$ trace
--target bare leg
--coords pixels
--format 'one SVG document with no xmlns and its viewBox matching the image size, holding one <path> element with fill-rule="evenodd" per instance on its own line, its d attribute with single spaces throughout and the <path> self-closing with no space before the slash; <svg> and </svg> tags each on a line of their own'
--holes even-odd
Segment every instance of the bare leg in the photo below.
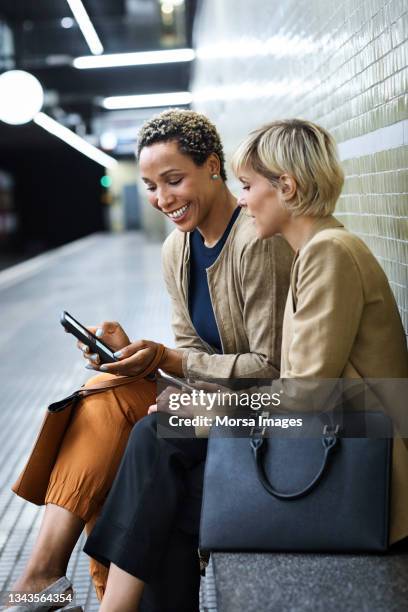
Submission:
<svg viewBox="0 0 408 612">
<path fill-rule="evenodd" d="M 84 521 L 64 508 L 53 504 L 47 504 L 38 536 L 29 560 L 22 576 L 13 586 L 13 590 L 22 591 L 39 592 L 61 577 L 65 575 L 70 557 L 77 541 L 84 527 Z"/>
<path fill-rule="evenodd" d="M 137 612 L 142 595 L 144 586 L 144 582 L 121 569 L 111 562 L 105 594 L 100 608 L 100 612 Z"/>
</svg>

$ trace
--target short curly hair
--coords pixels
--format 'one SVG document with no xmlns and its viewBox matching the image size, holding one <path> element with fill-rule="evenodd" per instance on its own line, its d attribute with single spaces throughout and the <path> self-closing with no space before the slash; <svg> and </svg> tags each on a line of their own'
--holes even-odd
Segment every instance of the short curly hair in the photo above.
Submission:
<svg viewBox="0 0 408 612">
<path fill-rule="evenodd" d="M 220 175 L 223 180 L 227 181 L 224 153 L 220 137 L 216 128 L 204 115 L 191 110 L 174 109 L 160 113 L 143 124 L 138 134 L 136 154 L 138 159 L 143 148 L 159 142 L 176 141 L 181 152 L 189 156 L 197 166 L 202 166 L 211 154 L 215 153 L 220 161 Z"/>
</svg>

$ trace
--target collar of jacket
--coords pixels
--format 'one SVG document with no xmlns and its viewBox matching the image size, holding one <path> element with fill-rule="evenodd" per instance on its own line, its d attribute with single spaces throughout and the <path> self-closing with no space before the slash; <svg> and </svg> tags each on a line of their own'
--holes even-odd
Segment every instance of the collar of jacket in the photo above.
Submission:
<svg viewBox="0 0 408 612">
<path fill-rule="evenodd" d="M 328 229 L 337 228 L 341 228 L 345 226 L 333 216 L 329 215 L 330 216 L 323 217 L 317 220 L 312 230 L 304 244 L 302 245 L 301 250 L 310 242 L 315 235 L 321 231 Z"/>
<path fill-rule="evenodd" d="M 213 264 L 207 270 L 207 276 L 217 269 L 221 264 L 226 255 L 230 245 L 233 240 L 236 233 L 241 224 L 245 222 L 245 215 L 243 211 L 241 211 L 234 223 L 219 256 Z M 185 301 L 188 303 L 189 266 L 190 254 L 190 232 L 184 233 L 183 248 L 183 264 L 182 279 L 182 287 Z"/>
<path fill-rule="evenodd" d="M 295 252 L 295 256 L 292 265 L 292 270 L 293 270 L 294 265 L 299 256 L 299 254 L 305 247 L 313 238 L 317 234 L 321 231 L 328 229 L 337 228 L 344 228 L 344 225 L 333 216 L 330 215 L 325 217 L 319 218 L 316 222 L 302 247 Z"/>
</svg>

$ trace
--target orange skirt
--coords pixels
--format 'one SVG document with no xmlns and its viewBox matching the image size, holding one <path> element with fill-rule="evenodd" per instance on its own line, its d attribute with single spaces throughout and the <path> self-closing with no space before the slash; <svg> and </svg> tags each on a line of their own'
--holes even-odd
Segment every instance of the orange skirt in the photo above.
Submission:
<svg viewBox="0 0 408 612">
<path fill-rule="evenodd" d="M 65 435 L 50 478 L 45 502 L 63 507 L 82 519 L 86 524 L 86 532 L 90 533 L 110 489 L 126 446 L 131 430 L 136 422 L 147 414 L 149 406 L 156 402 L 156 383 L 143 379 L 109 390 L 103 393 L 88 396 L 80 401 Z M 102 599 L 109 569 L 91 559 L 90 570 L 98 598 Z M 110 374 L 100 374 L 87 381 L 85 387 L 114 377 Z"/>
</svg>

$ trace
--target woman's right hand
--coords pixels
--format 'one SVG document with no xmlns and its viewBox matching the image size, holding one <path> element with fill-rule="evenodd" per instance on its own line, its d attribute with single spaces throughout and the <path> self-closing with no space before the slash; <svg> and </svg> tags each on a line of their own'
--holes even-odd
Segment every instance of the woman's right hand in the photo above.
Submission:
<svg viewBox="0 0 408 612">
<path fill-rule="evenodd" d="M 126 333 L 118 322 L 106 321 L 100 325 L 95 327 L 93 326 L 87 328 L 90 332 L 94 334 L 110 348 L 115 352 L 130 344 L 130 340 Z M 90 353 L 90 347 L 79 341 L 78 340 L 77 346 L 83 353 L 84 358 L 88 361 L 88 366 L 94 369 L 99 369 L 92 367 L 100 365 L 100 359 L 98 355 Z"/>
</svg>

